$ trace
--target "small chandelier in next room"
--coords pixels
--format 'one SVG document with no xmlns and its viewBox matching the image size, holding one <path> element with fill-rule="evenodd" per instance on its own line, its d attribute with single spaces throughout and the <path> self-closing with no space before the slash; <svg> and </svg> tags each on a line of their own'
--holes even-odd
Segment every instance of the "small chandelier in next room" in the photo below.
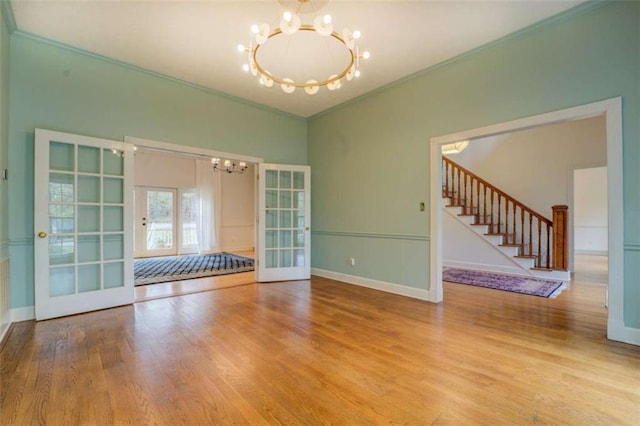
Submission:
<svg viewBox="0 0 640 426">
<path fill-rule="evenodd" d="M 212 158 L 211 163 L 213 166 L 214 171 L 229 173 L 243 173 L 248 167 L 246 162 L 242 161 L 238 162 L 234 160 L 222 160 L 219 158 Z"/>
<path fill-rule="evenodd" d="M 360 76 L 360 59 L 368 59 L 370 55 L 368 51 L 360 52 L 357 42 L 361 35 L 361 31 L 345 28 L 340 32 L 335 31 L 331 14 L 317 14 L 311 23 L 303 23 L 300 15 L 314 13 L 329 1 L 315 0 L 301 0 L 293 1 L 279 0 L 286 9 L 289 2 L 295 6 L 284 11 L 277 27 L 272 29 L 268 23 L 251 25 L 251 31 L 254 35 L 248 46 L 238 45 L 238 51 L 247 54 L 247 62 L 243 66 L 244 71 L 258 78 L 260 84 L 266 87 L 272 87 L 276 82 L 286 94 L 290 94 L 300 87 L 309 95 L 315 95 L 325 85 L 329 91 L 339 89 L 343 80 L 349 81 Z M 275 72 L 270 72 L 267 68 L 275 68 Z"/>
</svg>

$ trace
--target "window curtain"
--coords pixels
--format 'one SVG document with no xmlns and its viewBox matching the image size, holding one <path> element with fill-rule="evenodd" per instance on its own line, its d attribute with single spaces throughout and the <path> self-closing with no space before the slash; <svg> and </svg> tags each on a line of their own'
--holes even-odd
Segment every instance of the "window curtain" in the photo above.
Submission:
<svg viewBox="0 0 640 426">
<path fill-rule="evenodd" d="M 199 213 L 197 221 L 198 247 L 198 252 L 202 254 L 215 252 L 219 247 L 220 225 L 220 198 L 221 190 L 220 173 L 214 172 L 213 168 L 209 159 L 196 159 L 196 191 L 199 204 Z"/>
</svg>

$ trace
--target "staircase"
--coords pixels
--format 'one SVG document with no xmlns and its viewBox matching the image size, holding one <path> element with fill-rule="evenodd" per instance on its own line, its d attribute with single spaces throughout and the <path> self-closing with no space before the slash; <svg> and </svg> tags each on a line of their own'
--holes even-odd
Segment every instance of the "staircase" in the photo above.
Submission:
<svg viewBox="0 0 640 426">
<path fill-rule="evenodd" d="M 523 274 L 549 279 L 568 281 L 570 277 L 568 269 L 567 206 L 553 206 L 552 220 L 545 217 L 478 176 L 443 155 L 443 205 L 446 211 L 513 261 Z"/>
</svg>

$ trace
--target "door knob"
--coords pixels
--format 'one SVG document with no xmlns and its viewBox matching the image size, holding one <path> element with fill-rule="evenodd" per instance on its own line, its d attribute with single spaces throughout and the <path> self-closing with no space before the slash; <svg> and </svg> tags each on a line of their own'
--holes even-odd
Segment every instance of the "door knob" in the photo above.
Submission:
<svg viewBox="0 0 640 426">
<path fill-rule="evenodd" d="M 45 238 L 47 237 L 47 233 L 43 231 L 41 231 L 36 235 L 40 238 Z"/>
<path fill-rule="evenodd" d="M 310 228 L 308 226 L 304 228 L 306 229 L 304 230 L 309 231 Z"/>
</svg>

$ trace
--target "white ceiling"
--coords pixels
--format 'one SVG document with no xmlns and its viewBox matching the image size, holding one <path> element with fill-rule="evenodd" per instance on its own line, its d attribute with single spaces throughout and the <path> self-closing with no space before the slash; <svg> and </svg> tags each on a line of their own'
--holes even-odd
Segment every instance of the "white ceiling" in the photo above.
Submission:
<svg viewBox="0 0 640 426">
<path fill-rule="evenodd" d="M 298 89 L 294 94 L 287 95 L 276 85 L 270 88 L 261 87 L 255 78 L 241 71 L 247 57 L 236 50 L 238 43 L 248 44 L 251 37 L 250 26 L 255 23 L 267 23 L 277 28 L 283 8 L 276 0 L 255 1 L 181 0 L 79 0 L 71 1 L 49 0 L 12 0 L 12 6 L 18 30 L 39 36 L 274 108 L 303 117 L 310 116 L 499 38 L 579 4 L 584 0 L 420 1 L 373 1 L 323 0 L 322 13 L 331 13 L 336 30 L 341 32 L 344 27 L 361 30 L 360 48 L 371 52 L 371 58 L 361 65 L 362 75 L 333 92 L 323 88 L 313 97 Z M 262 54 L 271 67 L 284 74 L 297 75 L 296 66 L 303 63 L 310 69 L 321 66 L 340 69 L 340 54 L 330 53 L 331 39 L 322 39 L 310 58 L 298 53 L 293 42 L 281 42 L 287 54 L 277 56 L 273 38 L 263 48 Z M 301 15 L 303 23 L 310 23 L 315 14 Z"/>
</svg>

